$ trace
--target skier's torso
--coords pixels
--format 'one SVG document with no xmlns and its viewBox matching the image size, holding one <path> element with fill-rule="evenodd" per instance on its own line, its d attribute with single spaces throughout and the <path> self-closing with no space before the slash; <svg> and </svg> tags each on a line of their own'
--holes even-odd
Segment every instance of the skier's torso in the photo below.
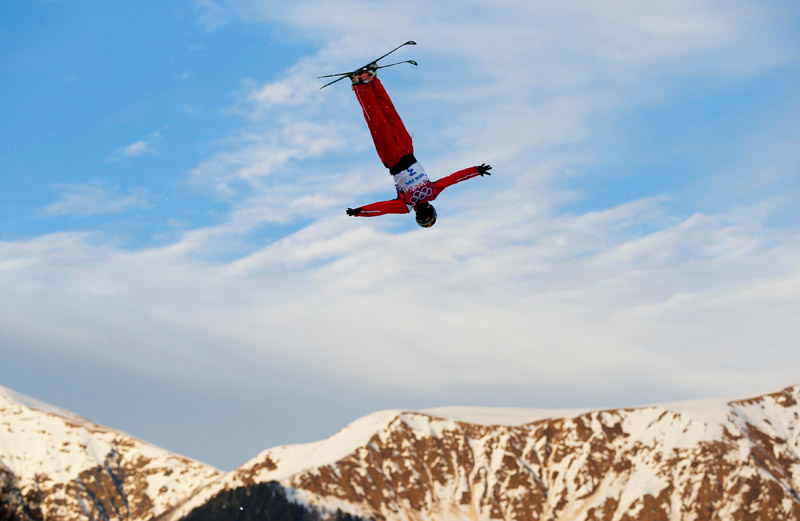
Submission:
<svg viewBox="0 0 800 521">
<path fill-rule="evenodd" d="M 417 162 L 408 168 L 394 175 L 393 178 L 397 192 L 399 198 L 404 201 L 410 211 L 420 202 L 433 200 L 437 195 L 433 185 L 426 174 L 421 164 Z"/>
</svg>

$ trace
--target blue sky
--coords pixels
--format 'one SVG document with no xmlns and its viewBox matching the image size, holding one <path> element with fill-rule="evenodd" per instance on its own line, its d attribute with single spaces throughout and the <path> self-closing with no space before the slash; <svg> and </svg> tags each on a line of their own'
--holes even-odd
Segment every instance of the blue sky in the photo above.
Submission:
<svg viewBox="0 0 800 521">
<path fill-rule="evenodd" d="M 560 3 L 520 1 L 446 3 L 309 0 L 287 3 L 246 0 L 119 3 L 46 1 L 6 2 L 0 22 L 0 310 L 0 384 L 226 469 L 273 445 L 321 439 L 360 415 L 380 409 L 468 405 L 540 407 L 615 407 L 711 396 L 745 396 L 797 382 L 800 286 L 799 172 L 800 98 L 800 11 L 794 2 L 688 1 Z M 356 101 L 344 81 L 321 91 L 316 76 L 357 66 L 410 38 L 419 44 L 397 52 L 397 59 L 416 59 L 420 67 L 401 66 L 379 73 L 414 138 L 416 154 L 433 179 L 486 161 L 496 174 L 452 187 L 436 201 L 440 219 L 432 230 L 420 230 L 408 216 L 350 219 L 343 209 L 393 197 L 393 185 L 374 152 Z"/>
</svg>

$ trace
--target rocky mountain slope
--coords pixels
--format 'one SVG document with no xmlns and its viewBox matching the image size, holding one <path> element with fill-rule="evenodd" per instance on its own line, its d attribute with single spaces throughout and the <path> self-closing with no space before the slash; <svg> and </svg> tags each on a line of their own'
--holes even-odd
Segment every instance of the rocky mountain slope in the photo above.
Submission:
<svg viewBox="0 0 800 521">
<path fill-rule="evenodd" d="M 266 495 L 280 503 L 282 495 L 269 483 L 279 483 L 290 499 L 321 512 L 342 512 L 368 519 L 392 521 L 521 520 L 644 520 L 800 520 L 800 385 L 748 400 L 712 400 L 603 411 L 555 411 L 457 408 L 420 411 L 384 411 L 361 418 L 330 438 L 320 442 L 269 449 L 227 474 L 0 387 L 0 520 L 143 520 L 176 521 L 194 512 L 197 519 L 218 519 L 213 512 L 258 514 L 233 503 L 244 500 L 249 508 Z"/>
<path fill-rule="evenodd" d="M 125 434 L 93 423 L 79 416 L 37 401 L 0 386 L 0 521 L 11 520 L 148 520 L 172 508 L 190 496 L 195 488 L 221 476 L 222 472 L 207 465 L 181 457 Z"/>
<path fill-rule="evenodd" d="M 391 521 L 510 520 L 800 520 L 800 386 L 751 399 L 734 401 L 702 401 L 629 409 L 549 414 L 543 411 L 454 409 L 417 412 L 385 411 L 358 420 L 329 439 L 316 443 L 268 449 L 236 470 L 208 484 L 184 504 L 161 517 L 165 520 L 178 520 L 222 491 L 272 481 L 280 482 L 295 500 L 332 512 L 338 509 L 366 518 Z"/>
</svg>

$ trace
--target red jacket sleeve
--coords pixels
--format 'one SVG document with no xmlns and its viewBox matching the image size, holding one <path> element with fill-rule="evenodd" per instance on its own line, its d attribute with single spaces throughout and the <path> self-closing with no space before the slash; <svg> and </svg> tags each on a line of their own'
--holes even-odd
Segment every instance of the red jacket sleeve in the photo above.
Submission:
<svg viewBox="0 0 800 521">
<path fill-rule="evenodd" d="M 360 208 L 361 212 L 357 216 L 366 217 L 372 217 L 387 214 L 396 214 L 409 213 L 408 207 L 400 198 L 391 200 L 378 202 L 366 205 Z"/>
<path fill-rule="evenodd" d="M 477 166 L 473 166 L 459 171 L 436 181 L 433 184 L 437 191 L 440 191 L 454 184 L 470 179 L 479 175 Z"/>
</svg>

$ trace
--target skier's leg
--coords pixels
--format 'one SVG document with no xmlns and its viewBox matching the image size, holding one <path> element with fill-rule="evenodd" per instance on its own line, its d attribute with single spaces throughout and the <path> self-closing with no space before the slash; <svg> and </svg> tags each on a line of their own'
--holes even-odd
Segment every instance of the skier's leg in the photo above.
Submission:
<svg viewBox="0 0 800 521">
<path fill-rule="evenodd" d="M 357 98 L 361 106 L 378 154 L 384 165 L 389 168 L 397 164 L 403 157 L 413 153 L 413 148 L 411 144 L 411 139 L 384 90 L 377 78 L 373 78 L 372 82 L 359 84 L 353 87 Z M 381 94 L 381 100 L 376 95 L 377 93 Z M 374 86 L 379 86 L 378 90 Z"/>
<path fill-rule="evenodd" d="M 354 91 L 363 111 L 364 116 L 370 131 L 377 153 L 380 159 L 387 168 L 394 164 L 397 160 L 396 142 L 393 135 L 393 131 L 392 127 L 384 114 L 380 109 L 370 83 L 354 85 Z"/>
<path fill-rule="evenodd" d="M 378 104 L 392 128 L 394 137 L 398 147 L 404 151 L 404 155 L 413 154 L 413 145 L 412 140 L 385 89 L 379 79 L 376 76 L 372 81 L 375 97 Z"/>
</svg>

